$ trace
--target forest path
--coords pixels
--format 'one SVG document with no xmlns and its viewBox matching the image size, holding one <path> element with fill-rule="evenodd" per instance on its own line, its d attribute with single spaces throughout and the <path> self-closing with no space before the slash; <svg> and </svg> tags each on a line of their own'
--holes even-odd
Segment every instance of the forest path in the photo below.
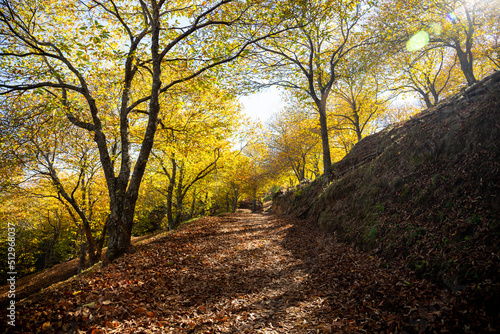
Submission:
<svg viewBox="0 0 500 334">
<path fill-rule="evenodd" d="M 25 302 L 17 307 L 16 329 L 49 332 L 82 330 L 94 333 L 122 333 L 133 332 L 156 333 L 313 333 L 406 332 L 437 331 L 464 332 L 466 325 L 474 332 L 492 328 L 491 320 L 473 307 L 469 307 L 459 296 L 437 288 L 428 282 L 417 279 L 409 272 L 399 269 L 388 269 L 382 260 L 335 240 L 333 236 L 324 233 L 312 223 L 279 216 L 241 213 L 224 216 L 202 218 L 174 232 L 152 239 L 138 247 L 135 253 L 125 255 L 109 266 L 44 292 L 32 301 Z"/>
</svg>

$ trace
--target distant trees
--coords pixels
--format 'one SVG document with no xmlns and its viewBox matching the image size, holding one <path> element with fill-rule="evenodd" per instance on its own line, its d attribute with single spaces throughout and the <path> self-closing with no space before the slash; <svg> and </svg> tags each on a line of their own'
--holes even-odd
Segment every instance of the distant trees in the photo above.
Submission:
<svg viewBox="0 0 500 334">
<path fill-rule="evenodd" d="M 284 167 L 292 170 L 298 182 L 300 182 L 305 179 L 307 175 L 316 177 L 320 177 L 320 161 L 318 161 L 319 145 L 321 140 L 320 135 L 320 131 L 315 118 L 311 118 L 309 114 L 303 110 L 298 109 L 292 110 L 284 110 L 272 116 L 267 126 L 268 132 L 266 139 L 270 157 L 268 161 L 268 168 L 275 169 L 278 173 L 282 173 Z M 288 108 L 293 109 L 293 107 Z"/>
<path fill-rule="evenodd" d="M 315 106 L 319 119 L 323 158 L 323 172 L 325 180 L 329 179 L 332 164 L 328 131 L 329 127 L 327 113 L 328 100 L 338 76 L 339 68 L 348 55 L 368 40 L 358 33 L 363 16 L 367 13 L 372 5 L 371 1 L 362 1 L 358 3 L 350 1 L 328 1 L 310 1 L 294 3 L 282 10 L 293 13 L 299 26 L 296 30 L 260 41 L 256 44 L 262 51 L 258 56 L 256 61 L 262 66 L 263 71 L 271 71 L 272 75 L 264 78 L 267 85 L 276 85 L 297 91 L 297 93 L 307 96 Z"/>
<path fill-rule="evenodd" d="M 457 91 L 464 82 L 470 85 L 476 82 L 477 73 L 483 74 L 498 66 L 498 42 L 499 8 L 498 1 L 489 2 L 473 1 L 410 1 L 389 0 L 377 2 L 363 2 L 357 5 L 347 2 L 309 1 L 289 7 L 289 12 L 293 10 L 302 26 L 277 38 L 266 39 L 257 44 L 262 51 L 255 56 L 263 74 L 259 78 L 260 85 L 279 85 L 292 94 L 302 105 L 311 104 L 318 113 L 323 149 L 323 172 L 327 174 L 330 151 L 335 148 L 343 148 L 346 154 L 354 143 L 392 120 L 398 121 L 414 113 L 414 108 L 402 102 L 401 97 L 418 97 L 426 107 L 433 107 L 446 96 Z M 280 150 L 270 151 L 279 166 L 284 167 L 282 174 L 293 173 L 299 181 L 303 175 L 304 160 L 297 159 L 292 163 L 282 153 L 295 150 L 294 155 L 300 158 L 301 142 L 316 132 L 304 133 L 299 121 L 289 121 L 277 131 L 277 118 L 283 119 L 285 115 L 295 109 L 290 105 L 287 112 L 281 112 L 268 126 L 272 132 L 282 133 L 268 143 L 270 148 L 281 146 Z"/>
<path fill-rule="evenodd" d="M 361 140 L 365 134 L 385 110 L 389 100 L 385 93 L 380 71 L 377 67 L 379 66 L 379 60 L 373 59 L 367 51 L 361 55 L 349 57 L 351 62 L 347 68 L 342 72 L 342 76 L 338 79 L 333 87 L 333 98 L 330 107 L 330 115 L 334 119 L 333 124 L 334 128 L 339 131 L 348 131 L 355 134 L 357 141 Z"/>
<path fill-rule="evenodd" d="M 54 237 L 48 244 L 53 245 L 46 250 L 50 253 L 57 243 L 63 219 L 70 219 L 78 231 L 71 241 L 80 246 L 81 268 L 85 267 L 85 260 L 88 253 L 90 266 L 99 261 L 104 239 L 103 228 L 107 215 L 101 208 L 109 203 L 101 196 L 104 191 L 97 153 L 87 133 L 77 128 L 67 128 L 57 114 L 59 110 L 58 106 L 40 96 L 32 96 L 27 94 L 5 106 L 2 127 L 11 134 L 3 138 L 3 144 L 15 148 L 15 152 L 11 152 L 11 157 L 17 166 L 24 171 L 24 179 L 5 190 L 33 198 L 44 198 L 45 205 L 50 208 L 52 212 L 43 213 L 44 218 L 51 227 Z M 48 256 L 47 264 L 52 262 L 52 256 Z M 81 235 L 83 242 L 77 240 Z"/>
<path fill-rule="evenodd" d="M 473 1 L 457 0 L 419 1 L 387 0 L 380 3 L 380 10 L 381 28 L 386 34 L 387 38 L 392 44 L 407 45 L 411 51 L 422 49 L 426 51 L 437 48 L 452 49 L 458 60 L 462 72 L 469 86 L 477 82 L 474 64 L 477 59 L 478 41 L 481 40 L 489 44 L 499 32 L 494 30 L 495 20 L 495 15 L 490 13 L 498 13 L 499 1 Z"/>
<path fill-rule="evenodd" d="M 461 81 L 457 72 L 457 59 L 455 55 L 451 54 L 445 49 L 432 49 L 419 52 L 415 54 L 400 54 L 394 61 L 399 63 L 394 64 L 396 75 L 390 89 L 402 93 L 417 93 L 427 108 L 434 106 L 439 102 L 444 94 L 451 92 L 457 89 Z"/>
<path fill-rule="evenodd" d="M 173 229 L 180 224 L 184 217 L 189 216 L 184 205 L 188 192 L 192 191 L 192 203 L 196 203 L 196 196 L 195 189 L 199 183 L 215 172 L 216 168 L 222 166 L 227 155 L 231 149 L 231 140 L 240 127 L 241 117 L 233 96 L 219 89 L 215 85 L 206 82 L 209 78 L 201 77 L 185 85 L 183 91 L 171 97 L 171 106 L 176 109 L 162 111 L 162 121 L 153 151 L 153 157 L 149 168 L 156 177 L 155 189 L 164 196 L 166 212 L 169 228 Z"/>
</svg>

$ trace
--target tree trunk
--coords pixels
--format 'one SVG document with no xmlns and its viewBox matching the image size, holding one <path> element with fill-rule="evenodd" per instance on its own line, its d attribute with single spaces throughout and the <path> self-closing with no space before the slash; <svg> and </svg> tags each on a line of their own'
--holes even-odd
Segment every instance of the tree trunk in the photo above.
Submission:
<svg viewBox="0 0 500 334">
<path fill-rule="evenodd" d="M 437 104 L 439 101 L 439 93 L 436 89 L 436 86 L 434 82 L 433 83 L 427 75 L 426 77 L 426 81 L 428 89 L 433 98 L 433 102 L 430 101 L 429 93 L 427 93 L 427 97 L 428 101 L 426 99 L 426 103 L 428 108 L 431 106 L 437 105 Z"/>
<path fill-rule="evenodd" d="M 106 258 L 108 261 L 112 261 L 128 251 L 131 245 L 131 233 L 134 214 L 130 214 L 130 206 L 129 210 L 117 211 L 116 208 L 123 207 L 118 205 L 109 205 L 112 209 L 111 215 L 108 224 L 108 248 L 106 254 Z"/>
<path fill-rule="evenodd" d="M 177 167 L 176 162 L 174 158 L 171 158 L 172 166 L 172 171 L 171 176 L 169 180 L 169 184 L 167 190 L 167 202 L 166 207 L 167 213 L 168 227 L 171 231 L 174 227 L 174 221 L 172 207 L 173 197 L 173 193 L 175 184 L 176 176 L 176 171 Z"/>
<path fill-rule="evenodd" d="M 357 142 L 359 142 L 362 138 L 362 131 L 360 123 L 359 115 L 358 110 L 354 110 L 354 116 L 355 124 L 354 124 L 356 131 L 357 138 Z"/>
<path fill-rule="evenodd" d="M 473 68 L 473 56 L 471 51 L 464 52 L 462 49 L 459 44 L 455 41 L 456 45 L 455 49 L 460 63 L 461 69 L 467 81 L 468 86 L 470 86 L 477 82 L 477 81 L 474 75 Z"/>
<path fill-rule="evenodd" d="M 313 170 L 314 178 L 316 178 L 320 176 L 319 163 L 319 159 L 315 159 L 315 161 L 313 165 Z"/>
<path fill-rule="evenodd" d="M 203 216 L 205 216 L 205 210 L 206 204 L 208 201 L 208 192 L 206 192 L 205 195 L 205 200 L 202 202 L 202 206 L 203 204 L 201 211 L 200 209 L 200 214 Z"/>
<path fill-rule="evenodd" d="M 238 197 L 235 195 L 234 194 L 232 206 L 232 211 L 233 213 L 236 212 L 237 207 Z"/>
<path fill-rule="evenodd" d="M 232 212 L 236 212 L 236 210 L 238 205 L 239 189 L 234 184 L 233 187 L 233 199 L 232 208 Z"/>
<path fill-rule="evenodd" d="M 44 263 L 44 268 L 42 269 L 46 269 L 50 267 L 51 267 L 53 260 L 53 252 L 55 244 L 51 240 L 46 242 L 46 247 Z"/>
<path fill-rule="evenodd" d="M 192 219 L 194 214 L 194 212 L 196 201 L 196 188 L 193 192 L 193 197 L 192 201 L 191 206 L 189 217 L 189 219 Z"/>
<path fill-rule="evenodd" d="M 332 169 L 331 168 L 331 159 L 329 141 L 327 121 L 326 112 L 326 103 L 321 103 L 318 110 L 319 114 L 320 125 L 321 131 L 322 146 L 323 154 L 323 160 L 324 168 L 323 172 L 324 182 L 328 183 Z"/>
<path fill-rule="evenodd" d="M 256 197 L 257 190 L 256 186 L 253 190 L 253 196 L 252 211 L 253 213 L 256 212 L 256 203 L 257 199 Z"/>
<path fill-rule="evenodd" d="M 422 96 L 425 102 L 427 108 L 429 108 L 433 106 L 432 102 L 431 101 L 428 93 L 423 93 Z"/>
<path fill-rule="evenodd" d="M 82 242 L 80 245 L 79 256 L 79 261 L 78 265 L 77 272 L 78 273 L 82 272 L 86 267 L 86 243 Z"/>
<path fill-rule="evenodd" d="M 184 166 L 182 165 L 180 166 L 179 175 L 179 179 L 177 183 L 176 196 L 176 210 L 175 225 L 175 229 L 179 226 L 183 219 L 183 204 L 184 194 L 183 190 L 184 184 Z"/>
<path fill-rule="evenodd" d="M 306 156 L 305 153 L 302 157 L 302 161 L 301 176 L 301 181 L 300 179 L 299 183 L 306 178 Z"/>
<path fill-rule="evenodd" d="M 99 255 L 97 250 L 97 246 L 95 240 L 92 235 L 92 233 L 90 229 L 90 225 L 89 221 L 85 218 L 82 218 L 83 226 L 83 230 L 85 234 L 87 239 L 88 247 L 89 259 L 90 265 L 93 265 L 99 261 Z"/>
</svg>

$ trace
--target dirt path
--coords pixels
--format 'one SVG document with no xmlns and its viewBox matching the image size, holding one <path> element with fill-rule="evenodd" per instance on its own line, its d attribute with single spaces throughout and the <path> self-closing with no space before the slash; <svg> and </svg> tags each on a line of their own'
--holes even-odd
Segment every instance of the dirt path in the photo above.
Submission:
<svg viewBox="0 0 500 334">
<path fill-rule="evenodd" d="M 332 333 L 441 332 L 485 332 L 498 326 L 494 318 L 490 318 L 461 296 L 444 291 L 401 270 L 388 269 L 383 261 L 335 241 L 333 237 L 326 235 L 309 223 L 275 216 L 239 214 L 222 217 L 203 218 L 180 230 L 152 240 L 140 246 L 136 252 L 119 259 L 111 266 L 45 292 L 41 297 L 17 306 L 16 329 L 31 332 L 63 332 L 77 333 L 77 329 L 95 333 Z"/>
</svg>

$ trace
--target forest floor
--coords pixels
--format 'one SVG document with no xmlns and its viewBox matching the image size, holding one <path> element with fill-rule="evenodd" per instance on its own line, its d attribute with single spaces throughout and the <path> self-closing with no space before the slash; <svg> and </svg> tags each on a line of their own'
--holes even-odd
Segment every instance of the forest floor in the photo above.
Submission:
<svg viewBox="0 0 500 334">
<path fill-rule="evenodd" d="M 79 259 L 75 258 L 55 265 L 51 267 L 16 280 L 16 299 L 21 300 L 34 294 L 52 285 L 71 278 L 77 274 Z M 10 301 L 9 294 L 10 284 L 6 284 L 0 287 L 0 308 L 7 307 Z M 138 237 L 132 237 L 131 241 L 133 245 L 137 245 L 148 239 L 157 237 L 157 233 L 147 235 Z M 104 255 L 106 249 L 102 250 Z M 163 230 L 158 233 L 165 233 Z"/>
<path fill-rule="evenodd" d="M 106 268 L 98 268 L 78 277 L 48 289 L 16 305 L 16 327 L 9 327 L 10 332 L 45 333 L 243 333 L 420 333 L 424 332 L 457 333 L 494 332 L 500 328 L 497 318 L 487 314 L 463 293 L 445 290 L 417 277 L 410 271 L 394 265 L 390 266 L 382 260 L 336 240 L 333 236 L 322 231 L 312 223 L 283 216 L 239 213 L 223 216 L 201 218 L 176 231 L 145 240 L 133 252 L 118 259 Z M 0 326 L 8 326 L 4 321 Z"/>
</svg>

